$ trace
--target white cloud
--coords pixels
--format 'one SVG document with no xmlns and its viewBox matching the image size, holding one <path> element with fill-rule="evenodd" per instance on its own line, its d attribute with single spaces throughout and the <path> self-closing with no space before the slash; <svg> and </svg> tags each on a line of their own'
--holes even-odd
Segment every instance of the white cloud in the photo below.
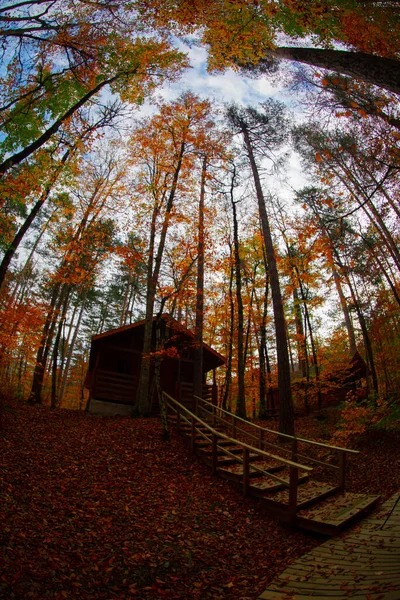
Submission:
<svg viewBox="0 0 400 600">
<path fill-rule="evenodd" d="M 194 46 L 190 47 L 180 42 L 178 44 L 181 50 L 187 53 L 191 66 L 183 75 L 179 81 L 173 84 L 167 84 L 161 89 L 161 94 L 166 100 L 170 100 L 177 96 L 184 90 L 189 89 L 201 97 L 207 97 L 221 103 L 227 103 L 234 102 L 247 105 L 255 105 L 269 97 L 278 97 L 282 92 L 281 88 L 274 85 L 266 78 L 252 79 L 245 77 L 239 73 L 230 69 L 220 73 L 207 73 L 207 50 L 203 47 Z"/>
</svg>

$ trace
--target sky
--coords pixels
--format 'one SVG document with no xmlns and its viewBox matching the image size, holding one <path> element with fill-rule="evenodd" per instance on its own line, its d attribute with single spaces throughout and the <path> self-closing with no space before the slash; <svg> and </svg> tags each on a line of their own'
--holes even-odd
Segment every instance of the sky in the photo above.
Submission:
<svg viewBox="0 0 400 600">
<path fill-rule="evenodd" d="M 180 80 L 174 83 L 165 83 L 157 94 L 167 101 L 171 101 L 184 91 L 189 90 L 201 97 L 213 100 L 222 105 L 234 102 L 241 105 L 256 107 L 259 103 L 271 98 L 281 101 L 286 105 L 293 119 L 300 121 L 303 116 L 301 106 L 297 103 L 293 94 L 284 84 L 288 67 L 284 61 L 274 76 L 264 76 L 257 79 L 247 77 L 230 69 L 220 73 L 207 73 L 207 48 L 196 46 L 189 47 L 179 41 L 180 50 L 187 52 L 191 66 L 183 75 Z M 309 184 L 299 157 L 292 149 L 282 177 L 271 180 L 265 179 L 266 188 L 276 193 L 280 199 L 284 199 L 289 212 L 292 210 L 294 192 Z M 323 328 L 327 332 L 328 316 L 329 312 L 332 308 L 332 297 L 336 297 L 327 287 L 325 291 L 326 300 L 330 297 L 331 301 L 315 310 L 313 315 L 321 320 L 325 324 Z M 145 116 L 155 111 L 151 104 L 146 104 L 141 111 Z M 241 224 L 246 228 L 246 214 Z"/>
<path fill-rule="evenodd" d="M 242 74 L 231 69 L 218 73 L 207 73 L 207 51 L 205 47 L 193 45 L 189 46 L 180 40 L 176 40 L 176 46 L 187 54 L 192 67 L 185 71 L 179 81 L 172 83 L 166 82 L 155 94 L 167 101 L 172 101 L 184 91 L 190 90 L 198 96 L 214 101 L 219 105 L 234 103 L 241 105 L 256 107 L 260 103 L 270 98 L 283 102 L 287 107 L 292 117 L 296 119 L 300 117 L 301 107 L 295 102 L 293 94 L 284 86 L 285 70 L 287 66 L 284 62 L 276 75 L 257 78 L 246 77 Z M 293 194 L 293 189 L 299 189 L 307 183 L 299 158 L 295 153 L 291 152 L 285 172 L 286 184 L 275 183 L 279 188 L 280 195 L 289 201 Z M 148 116 L 154 112 L 154 105 L 146 101 L 137 116 Z"/>
</svg>

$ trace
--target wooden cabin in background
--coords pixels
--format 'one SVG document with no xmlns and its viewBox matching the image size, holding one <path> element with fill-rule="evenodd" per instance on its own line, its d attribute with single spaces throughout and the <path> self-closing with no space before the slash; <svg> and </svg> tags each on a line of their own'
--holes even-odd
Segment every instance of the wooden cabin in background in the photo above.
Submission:
<svg viewBox="0 0 400 600">
<path fill-rule="evenodd" d="M 89 399 L 88 408 L 89 412 L 111 415 L 130 415 L 135 405 L 141 365 L 145 322 L 143 321 L 117 328 L 92 337 L 89 367 L 84 386 L 89 389 Z M 194 334 L 168 315 L 164 315 L 159 319 L 153 318 L 152 351 L 156 351 L 156 338 L 163 340 L 160 380 L 162 390 L 168 393 L 191 409 L 193 401 L 194 377 Z M 217 391 L 214 375 L 212 385 L 206 385 L 206 374 L 225 364 L 225 358 L 203 342 L 203 397 L 217 404 Z M 153 413 L 157 413 L 158 407 L 157 393 L 154 388 L 153 401 Z M 150 371 L 154 375 L 154 364 Z"/>
</svg>

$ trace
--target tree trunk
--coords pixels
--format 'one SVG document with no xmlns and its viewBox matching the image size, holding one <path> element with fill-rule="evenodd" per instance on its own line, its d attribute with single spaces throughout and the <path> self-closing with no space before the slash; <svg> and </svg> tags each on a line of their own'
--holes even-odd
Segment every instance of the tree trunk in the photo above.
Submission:
<svg viewBox="0 0 400 600">
<path fill-rule="evenodd" d="M 253 288 L 250 295 L 250 299 L 248 315 L 246 330 L 245 336 L 245 340 L 243 356 L 243 362 L 246 366 L 249 349 L 250 345 L 250 357 L 252 356 L 251 351 L 251 319 L 253 307 L 254 297 L 254 288 Z"/>
<path fill-rule="evenodd" d="M 126 324 L 126 317 L 129 304 L 131 288 L 132 278 L 131 271 L 129 270 L 128 274 L 128 278 L 125 289 L 124 296 L 123 305 L 120 317 L 119 326 L 121 327 Z"/>
<path fill-rule="evenodd" d="M 39 199 L 33 207 L 24 222 L 15 235 L 4 256 L 0 265 L 0 289 L 2 287 L 9 265 L 23 238 L 38 214 L 41 208 L 48 198 L 52 189 L 58 178 L 68 158 L 70 151 L 68 150 L 61 159 L 60 163 L 55 170 Z"/>
<path fill-rule="evenodd" d="M 239 249 L 238 228 L 236 209 L 236 204 L 233 199 L 233 188 L 231 185 L 231 203 L 233 215 L 234 247 L 234 261 L 236 285 L 236 293 L 238 320 L 237 336 L 238 382 L 238 399 L 236 409 L 236 414 L 242 418 L 246 418 L 245 384 L 244 377 L 245 373 L 243 337 L 244 339 L 244 317 L 243 313 L 242 288 L 240 257 Z"/>
<path fill-rule="evenodd" d="M 233 347 L 234 326 L 235 316 L 235 308 L 233 298 L 233 289 L 234 267 L 231 263 L 229 286 L 229 303 L 230 307 L 229 324 L 229 331 L 227 364 L 226 369 L 224 392 L 222 400 L 222 407 L 224 410 L 228 410 L 228 402 L 230 395 L 230 391 L 232 380 L 232 369 Z"/>
<path fill-rule="evenodd" d="M 137 396 L 137 404 L 138 410 L 141 415 L 149 414 L 150 408 L 149 388 L 150 380 L 151 346 L 154 304 L 159 273 L 164 250 L 165 242 L 168 229 L 182 163 L 185 150 L 185 142 L 182 142 L 180 148 L 176 167 L 174 171 L 172 184 L 169 194 L 156 257 L 154 263 L 154 271 L 153 268 L 153 260 L 148 260 L 146 311 L 144 337 L 140 375 Z M 153 224 L 155 237 L 155 219 Z"/>
<path fill-rule="evenodd" d="M 51 343 L 53 337 L 57 319 L 57 314 L 61 306 L 67 289 L 65 285 L 61 286 L 58 283 L 54 288 L 51 300 L 50 305 L 37 354 L 32 384 L 30 395 L 28 401 L 31 404 L 42 404 L 42 391 L 47 361 Z"/>
<path fill-rule="evenodd" d="M 333 71 L 359 79 L 371 84 L 379 86 L 396 94 L 400 94 L 400 66 L 397 60 L 359 52 L 353 52 L 338 50 L 295 47 L 279 47 L 275 49 L 268 51 L 268 54 L 276 58 L 299 62 L 326 69 Z"/>
<path fill-rule="evenodd" d="M 343 313 L 349 341 L 349 345 L 350 357 L 354 355 L 357 350 L 354 329 L 346 299 L 344 295 L 343 290 L 341 284 L 340 277 L 334 265 L 332 267 L 333 276 L 335 284 L 339 297 Z"/>
<path fill-rule="evenodd" d="M 316 349 L 311 321 L 309 312 L 307 304 L 307 300 L 305 294 L 299 271 L 297 267 L 295 267 L 297 277 L 300 289 L 301 297 L 303 304 L 305 317 L 308 327 L 312 354 L 315 371 L 315 377 L 317 388 L 317 395 L 318 409 L 322 409 L 322 399 L 320 381 L 319 365 L 318 362 Z"/>
<path fill-rule="evenodd" d="M 72 338 L 71 342 L 68 349 L 68 353 L 66 362 L 60 391 L 59 396 L 59 404 L 61 405 L 63 401 L 65 394 L 71 362 L 72 362 L 73 352 L 79 331 L 83 316 L 86 305 L 86 301 L 88 290 L 86 290 L 83 295 L 81 299 L 81 307 L 78 318 Z"/>
<path fill-rule="evenodd" d="M 247 129 L 243 127 L 243 133 L 247 151 L 253 175 L 257 197 L 264 242 L 268 261 L 268 268 L 272 297 L 276 338 L 278 369 L 279 407 L 279 430 L 283 433 L 294 435 L 294 416 L 291 389 L 290 372 L 290 365 L 287 345 L 285 317 L 274 248 L 259 175 Z"/>
<path fill-rule="evenodd" d="M 199 397 L 202 397 L 203 387 L 203 332 L 204 310 L 204 212 L 205 186 L 207 166 L 207 157 L 204 156 L 202 165 L 201 178 L 199 207 L 198 230 L 198 252 L 196 296 L 195 323 L 195 337 L 194 360 L 194 394 Z"/>
<path fill-rule="evenodd" d="M 400 271 L 400 253 L 397 244 L 382 218 L 379 212 L 372 201 L 371 194 L 367 195 L 355 176 L 346 165 L 340 161 L 336 161 L 339 167 L 343 171 L 343 175 L 332 167 L 332 170 L 353 196 L 361 209 L 366 215 L 388 249 L 399 271 Z M 354 193 L 354 189 L 349 184 L 350 180 L 358 194 Z"/>
<path fill-rule="evenodd" d="M 293 299 L 294 305 L 295 323 L 297 339 L 297 350 L 299 367 L 302 373 L 302 377 L 305 378 L 307 370 L 306 359 L 306 351 L 305 347 L 306 343 L 304 332 L 302 316 L 300 307 L 299 302 L 297 288 L 293 281 Z"/>
<path fill-rule="evenodd" d="M 266 409 L 267 384 L 266 379 L 266 342 L 267 344 L 266 328 L 268 308 L 268 302 L 269 280 L 267 268 L 266 257 L 265 260 L 265 268 L 266 272 L 264 298 L 263 304 L 262 319 L 260 327 L 259 359 L 259 366 L 260 370 L 259 379 L 259 418 L 264 420 L 267 416 Z M 263 252 L 264 256 L 265 257 L 265 252 Z"/>
<path fill-rule="evenodd" d="M 51 408 L 53 409 L 57 408 L 58 404 L 58 400 L 57 391 L 58 393 L 57 379 L 58 355 L 61 336 L 66 315 L 68 308 L 69 302 L 70 288 L 66 294 L 63 302 L 62 311 L 59 320 L 56 337 L 53 345 L 51 379 Z"/>
<path fill-rule="evenodd" d="M 373 384 L 373 388 L 376 393 L 378 393 L 378 382 L 373 351 L 371 342 L 366 321 L 363 313 L 355 290 L 348 277 L 346 277 L 346 281 L 349 288 L 350 292 L 359 321 L 363 336 L 364 344 L 367 356 L 367 360 L 371 373 Z"/>
</svg>

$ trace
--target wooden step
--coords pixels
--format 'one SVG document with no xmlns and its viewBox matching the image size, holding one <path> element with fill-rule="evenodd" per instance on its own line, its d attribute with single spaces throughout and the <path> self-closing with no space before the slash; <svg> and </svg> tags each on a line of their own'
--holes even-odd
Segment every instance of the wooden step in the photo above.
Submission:
<svg viewBox="0 0 400 600">
<path fill-rule="evenodd" d="M 242 455 L 243 451 L 243 449 L 239 446 L 238 446 L 231 444 L 231 445 L 220 448 L 217 449 L 217 456 L 226 456 L 225 450 L 231 453 L 232 454 L 238 455 Z M 212 455 L 212 448 L 211 444 L 207 444 L 209 445 L 199 448 L 199 452 L 200 452 L 205 455 Z M 254 453 L 253 456 L 257 456 Z"/>
<path fill-rule="evenodd" d="M 305 484 L 299 485 L 297 495 L 297 506 L 299 511 L 313 505 L 338 492 L 339 488 L 336 486 L 331 486 L 325 483 L 312 480 L 308 480 Z M 287 506 L 289 501 L 289 489 L 288 488 L 273 494 L 271 497 L 274 503 L 278 503 Z"/>
<path fill-rule="evenodd" d="M 267 459 L 263 457 L 259 456 L 257 460 L 253 462 L 254 466 L 269 472 L 272 473 L 276 472 L 281 471 L 287 468 L 286 466 L 279 461 L 273 458 Z"/>
<path fill-rule="evenodd" d="M 289 508 L 289 496 L 290 474 L 289 467 L 275 458 L 260 455 L 256 447 L 252 448 L 249 455 L 250 469 L 245 492 L 257 497 L 274 514 L 285 521 L 311 531 L 332 535 L 359 518 L 376 504 L 380 497 L 355 494 L 340 494 L 340 488 L 323 482 L 311 480 L 308 472 L 299 470 L 297 493 L 297 505 Z M 244 478 L 243 459 L 243 448 L 237 440 L 217 437 L 225 432 L 230 437 L 231 429 L 228 422 L 223 426 L 217 420 L 214 425 L 211 419 L 203 419 L 216 432 L 217 440 L 217 456 L 215 461 L 213 456 L 212 433 L 206 426 L 196 423 L 195 442 L 191 447 L 204 463 L 213 468 L 213 472 L 242 488 Z M 180 433 L 191 442 L 192 422 L 186 422 L 180 419 Z M 176 416 L 171 418 L 171 425 L 177 425 Z"/>
<path fill-rule="evenodd" d="M 250 481 L 250 490 L 252 494 L 263 498 L 266 494 L 277 492 L 281 490 L 287 489 L 284 483 L 281 483 L 272 478 L 271 478 L 266 475 L 261 476 L 261 477 Z M 305 484 L 309 479 L 309 475 L 304 473 L 300 475 L 299 474 L 298 483 L 299 486 Z M 283 475 L 279 473 L 279 478 L 286 482 L 287 485 L 289 485 L 289 475 Z"/>
<path fill-rule="evenodd" d="M 376 505 L 379 500 L 380 496 L 374 496 L 362 494 L 348 493 L 343 494 L 337 494 L 324 500 L 317 505 L 309 509 L 303 509 L 298 512 L 298 522 L 299 526 L 329 535 L 335 535 L 354 522 L 360 519 Z"/>
<path fill-rule="evenodd" d="M 196 442 L 196 446 L 201 449 L 205 447 L 210 445 L 210 443 L 201 436 L 199 436 L 200 442 Z M 228 440 L 220 440 L 222 441 L 218 441 L 218 445 L 222 447 L 227 447 L 232 445 L 232 442 Z"/>
<path fill-rule="evenodd" d="M 272 473 L 281 471 L 285 469 L 285 466 L 278 462 L 272 459 L 269 461 L 264 460 L 260 460 L 260 458 L 257 454 L 256 457 L 251 463 L 253 465 L 262 470 Z M 243 467 L 242 463 L 237 463 L 225 469 L 233 475 L 243 476 Z M 250 478 L 259 477 L 264 475 L 258 471 L 254 469 L 250 469 Z"/>
<path fill-rule="evenodd" d="M 180 429 L 185 432 L 191 432 L 191 423 L 181 422 L 180 425 Z M 211 434 L 210 430 L 205 426 L 203 425 L 196 425 L 196 430 L 199 431 L 208 432 Z"/>
</svg>

